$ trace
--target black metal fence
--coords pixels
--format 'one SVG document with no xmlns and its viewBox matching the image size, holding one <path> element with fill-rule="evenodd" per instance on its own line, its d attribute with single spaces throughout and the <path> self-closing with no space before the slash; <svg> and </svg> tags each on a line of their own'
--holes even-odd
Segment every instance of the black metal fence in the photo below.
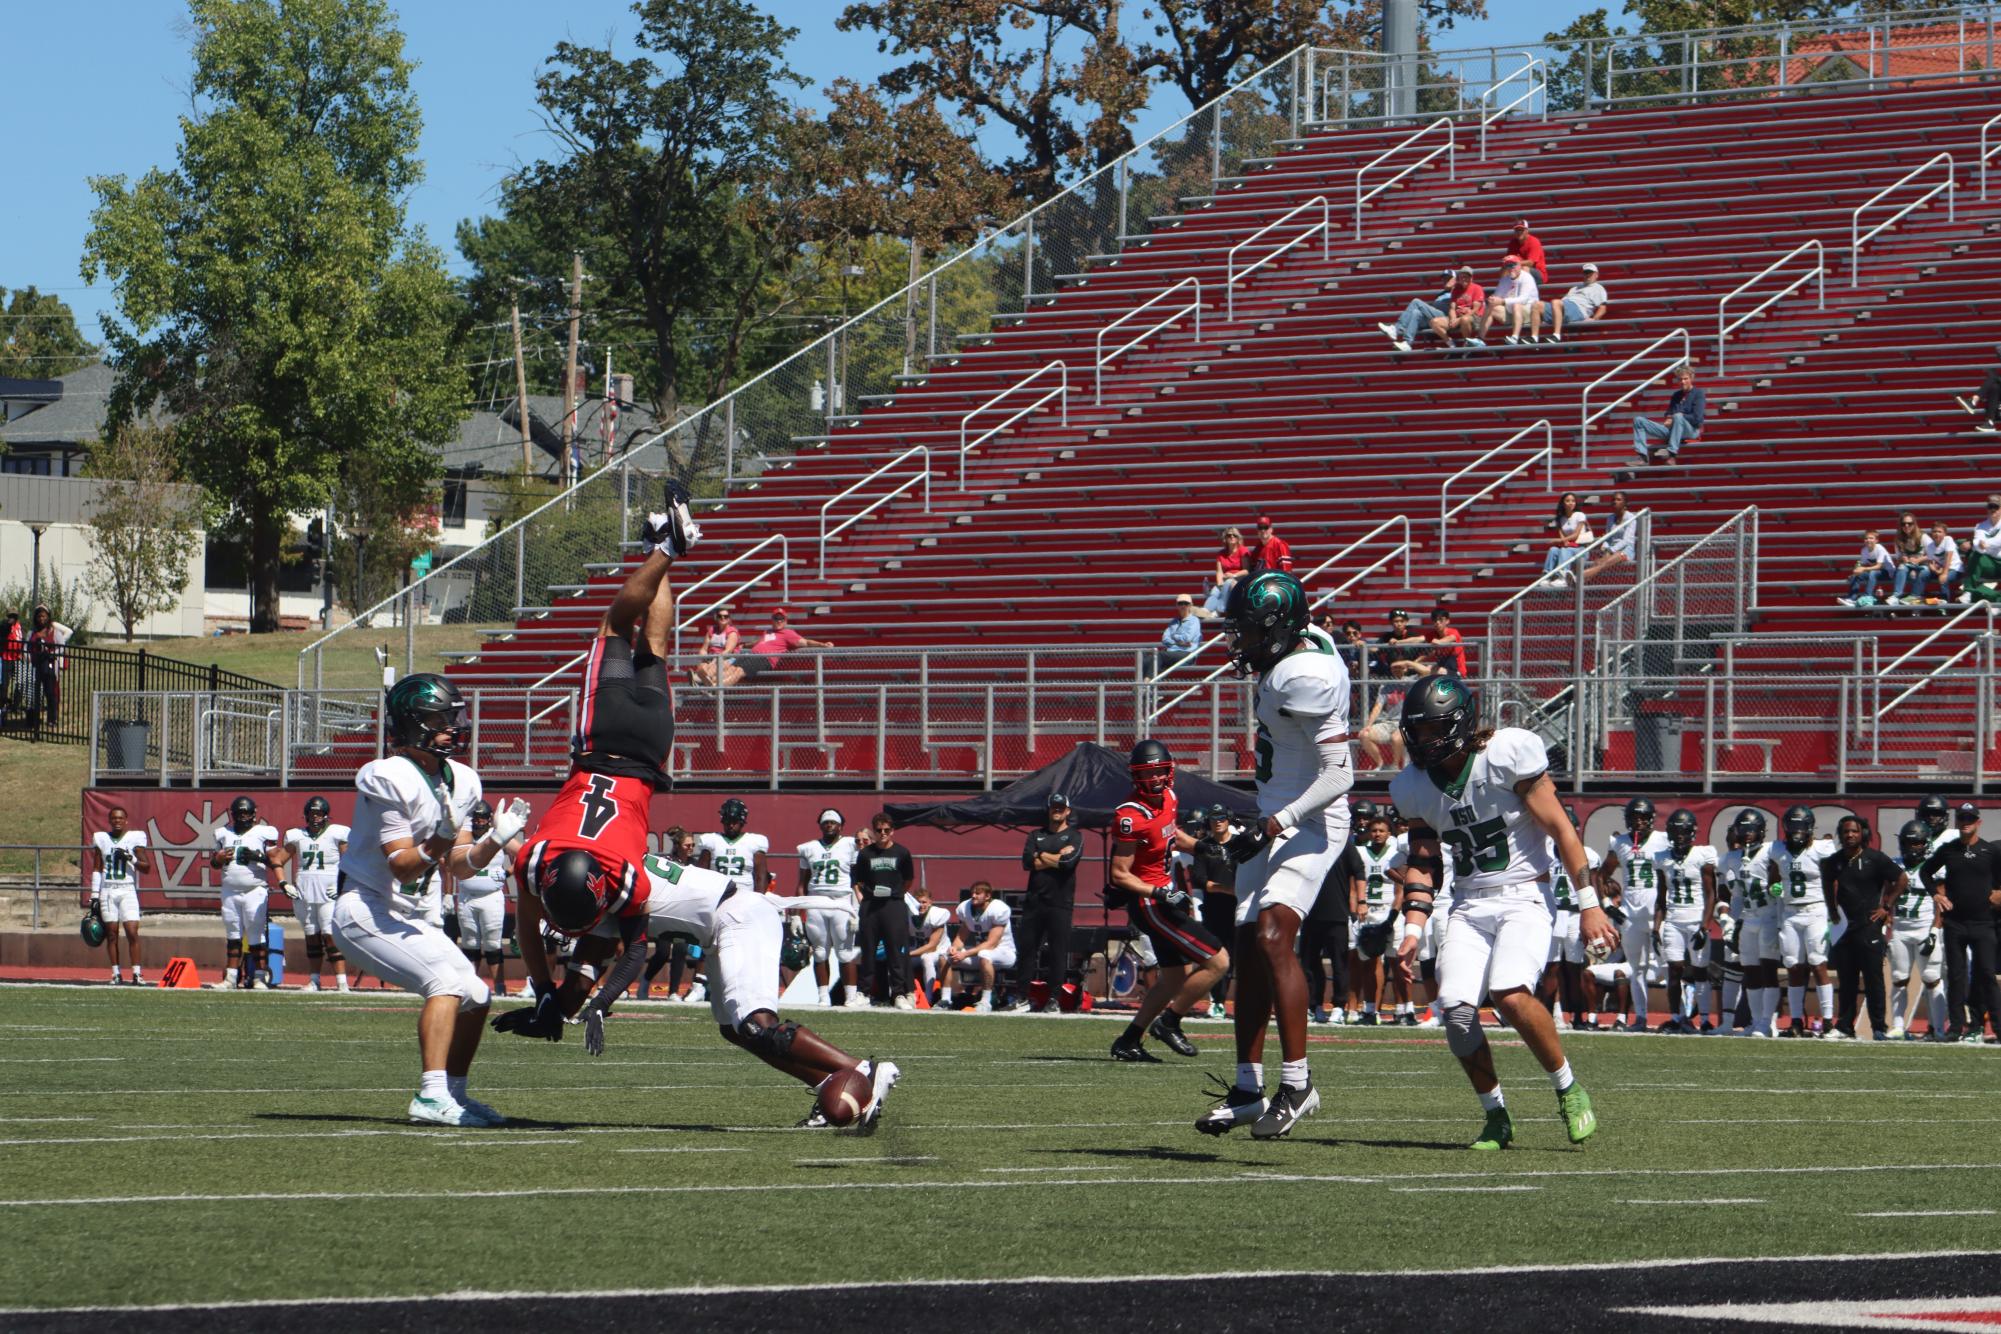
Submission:
<svg viewBox="0 0 2001 1334">
<path fill-rule="evenodd" d="M 275 688 L 268 683 L 217 667 L 157 656 L 146 651 L 86 646 L 45 647 L 29 641 L 12 657 L 0 657 L 0 737 L 66 744 L 88 744 L 92 694 L 99 691 L 186 690 L 259 690 Z"/>
</svg>

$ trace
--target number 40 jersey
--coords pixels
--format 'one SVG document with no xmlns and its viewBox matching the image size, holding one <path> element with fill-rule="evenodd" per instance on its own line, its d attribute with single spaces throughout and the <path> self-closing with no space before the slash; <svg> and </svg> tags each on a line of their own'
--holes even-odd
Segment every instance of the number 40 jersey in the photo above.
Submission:
<svg viewBox="0 0 2001 1334">
<path fill-rule="evenodd" d="M 1529 812 L 1515 786 L 1548 772 L 1548 756 L 1541 738 L 1523 729 L 1506 728 L 1496 731 L 1486 746 L 1474 754 L 1461 773 L 1443 788 L 1415 764 L 1406 767 L 1390 782 L 1391 801 L 1406 819 L 1430 825 L 1451 854 L 1455 893 L 1461 896 L 1525 882 L 1550 879 L 1556 862 L 1549 836 Z"/>
</svg>

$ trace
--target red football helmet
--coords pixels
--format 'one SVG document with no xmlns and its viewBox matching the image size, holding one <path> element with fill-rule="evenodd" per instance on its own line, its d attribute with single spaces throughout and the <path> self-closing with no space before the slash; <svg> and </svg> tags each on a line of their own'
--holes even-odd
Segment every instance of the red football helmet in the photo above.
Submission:
<svg viewBox="0 0 2001 1334">
<path fill-rule="evenodd" d="M 1155 802 L 1171 788 L 1176 769 L 1170 753 L 1163 743 L 1150 738 L 1141 741 L 1131 753 L 1129 764 L 1135 794 Z"/>
</svg>

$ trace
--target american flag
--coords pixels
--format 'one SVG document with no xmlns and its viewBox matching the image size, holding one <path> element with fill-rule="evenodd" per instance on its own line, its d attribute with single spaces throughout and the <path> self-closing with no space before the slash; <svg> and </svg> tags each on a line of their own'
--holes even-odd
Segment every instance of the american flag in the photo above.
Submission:
<svg viewBox="0 0 2001 1334">
<path fill-rule="evenodd" d="M 601 415 L 601 426 L 605 460 L 610 461 L 615 451 L 617 422 L 619 414 L 617 383 L 612 374 L 610 349 L 607 349 L 606 362 L 604 403 Z"/>
</svg>

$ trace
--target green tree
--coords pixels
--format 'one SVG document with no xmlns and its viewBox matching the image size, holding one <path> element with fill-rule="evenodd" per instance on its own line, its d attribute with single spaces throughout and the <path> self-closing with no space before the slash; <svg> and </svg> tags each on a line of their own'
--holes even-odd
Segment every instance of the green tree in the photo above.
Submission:
<svg viewBox="0 0 2001 1334">
<path fill-rule="evenodd" d="M 79 332 L 71 309 L 58 295 L 40 293 L 33 285 L 10 292 L 0 287 L 0 377 L 31 379 L 56 379 L 93 362 L 99 351 Z"/>
<path fill-rule="evenodd" d="M 405 223 L 405 197 L 422 176 L 416 150 L 420 123 L 400 36 L 380 0 L 191 0 L 194 106 L 182 120 L 177 164 L 129 183 L 122 177 L 92 179 L 98 200 L 82 263 L 84 278 L 111 280 L 122 318 L 103 322 L 119 378 L 113 413 L 123 420 L 159 401 L 171 411 L 182 474 L 232 505 L 248 536 L 255 591 L 253 632 L 278 628 L 278 573 L 291 513 L 321 508 L 341 478 L 366 476 L 390 517 L 420 506 L 437 474 L 438 448 L 453 434 L 467 392 L 453 339 L 453 296 L 439 253 Z"/>
<path fill-rule="evenodd" d="M 202 549 L 202 512 L 201 493 L 177 482 L 171 432 L 153 424 L 128 424 L 91 449 L 85 474 L 102 482 L 91 512 L 91 539 L 97 562 L 83 577 L 84 590 L 106 603 L 130 643 L 138 623 L 150 615 L 172 611 L 189 589 L 189 563 Z M 193 592 L 199 598 L 201 586 L 198 573 Z"/>
</svg>

